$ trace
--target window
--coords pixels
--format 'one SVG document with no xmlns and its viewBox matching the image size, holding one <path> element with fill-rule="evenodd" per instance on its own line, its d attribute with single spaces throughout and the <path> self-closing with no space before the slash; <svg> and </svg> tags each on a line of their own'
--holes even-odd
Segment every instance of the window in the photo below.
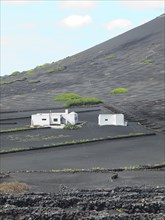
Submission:
<svg viewBox="0 0 165 220">
<path fill-rule="evenodd" d="M 108 121 L 108 119 L 105 119 L 105 121 Z"/>
<path fill-rule="evenodd" d="M 59 120 L 56 118 L 54 118 L 53 121 L 56 122 Z"/>
<path fill-rule="evenodd" d="M 43 118 L 42 121 L 46 121 L 48 119 Z"/>
</svg>

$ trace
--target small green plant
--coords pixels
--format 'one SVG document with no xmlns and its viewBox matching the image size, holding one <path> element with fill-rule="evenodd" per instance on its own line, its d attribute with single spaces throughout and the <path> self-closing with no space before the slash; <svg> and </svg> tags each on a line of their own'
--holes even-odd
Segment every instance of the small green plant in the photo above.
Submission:
<svg viewBox="0 0 165 220">
<path fill-rule="evenodd" d="M 124 210 L 121 208 L 117 208 L 116 211 L 120 213 L 123 213 Z"/>
<path fill-rule="evenodd" d="M 45 73 L 51 73 L 55 71 L 56 70 L 50 69 Z"/>
<path fill-rule="evenodd" d="M 127 93 L 128 91 L 128 90 L 124 88 L 117 88 L 113 90 L 112 89 L 111 94 Z"/>
<path fill-rule="evenodd" d="M 0 82 L 0 85 L 2 85 L 14 83 L 18 81 L 23 81 L 27 79 L 25 78 L 19 78 L 21 79 L 17 79 L 12 81 L 4 82 Z"/>
<path fill-rule="evenodd" d="M 105 58 L 110 59 L 114 58 L 114 56 L 112 55 L 110 55 Z"/>
<path fill-rule="evenodd" d="M 38 83 L 41 81 L 39 80 L 29 80 L 28 82 L 29 84 Z"/>
<path fill-rule="evenodd" d="M 108 72 L 107 72 L 103 74 L 105 75 L 103 76 L 110 76 L 112 74 Z"/>
<path fill-rule="evenodd" d="M 11 76 L 16 76 L 21 73 L 18 71 L 16 71 L 12 73 Z"/>
<path fill-rule="evenodd" d="M 51 65 L 48 63 L 44 63 L 46 64 L 40 65 L 35 67 L 35 69 L 42 69 L 47 67 Z"/>
<path fill-rule="evenodd" d="M 75 125 L 74 125 L 69 124 L 65 125 L 64 129 L 69 130 L 75 130 L 79 128 L 79 126 Z"/>
<path fill-rule="evenodd" d="M 65 68 L 60 66 L 54 69 L 50 69 L 45 72 L 47 73 L 58 72 L 64 70 Z"/>
<path fill-rule="evenodd" d="M 78 106 L 91 105 L 103 103 L 104 102 L 100 99 L 96 98 L 80 98 L 78 99 L 72 99 L 67 101 L 63 106 L 63 107 Z"/>
<path fill-rule="evenodd" d="M 150 64 L 154 62 L 153 60 L 144 60 L 143 63 L 146 64 Z"/>
<path fill-rule="evenodd" d="M 152 167 L 152 169 L 156 168 L 154 169 L 159 168 L 160 168 L 161 165 L 162 167 L 165 166 L 165 162 L 162 162 L 158 164 L 150 164 L 140 165 L 136 165 L 132 166 L 124 167 L 124 170 L 134 170 L 147 169 L 151 169 Z"/>
<path fill-rule="evenodd" d="M 66 101 L 74 99 L 78 99 L 82 97 L 81 96 L 77 94 L 73 93 L 63 93 L 59 95 L 53 100 L 58 101 Z"/>
<path fill-rule="evenodd" d="M 26 72 L 25 73 L 24 75 L 26 76 L 30 76 L 30 75 L 34 74 L 34 70 L 33 69 Z"/>
<path fill-rule="evenodd" d="M 64 67 L 60 66 L 59 66 L 53 70 L 56 72 L 58 72 L 64 70 Z"/>
</svg>

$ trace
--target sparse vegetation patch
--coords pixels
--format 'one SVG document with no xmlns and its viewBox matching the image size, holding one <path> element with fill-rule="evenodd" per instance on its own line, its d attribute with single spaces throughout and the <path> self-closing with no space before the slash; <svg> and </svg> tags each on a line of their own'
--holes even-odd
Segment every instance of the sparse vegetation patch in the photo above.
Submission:
<svg viewBox="0 0 165 220">
<path fill-rule="evenodd" d="M 8 138 L 9 140 L 23 143 L 24 142 L 40 141 L 43 140 L 43 141 L 55 139 L 65 138 L 69 137 L 69 135 L 65 135 L 61 134 L 59 135 L 45 136 L 37 134 L 38 135 L 26 135 L 22 136 L 16 135 L 9 135 Z"/>
<path fill-rule="evenodd" d="M 53 70 L 56 72 L 58 72 L 64 70 L 65 68 L 61 66 L 58 67 Z"/>
<path fill-rule="evenodd" d="M 47 67 L 51 65 L 49 63 L 45 63 L 45 64 L 37 66 L 37 67 L 34 68 L 36 69 L 42 69 Z"/>
<path fill-rule="evenodd" d="M 124 166 L 124 170 L 133 170 L 148 169 L 153 169 L 154 167 L 154 169 L 165 166 L 165 162 L 160 162 L 162 163 L 154 164 L 150 164 L 140 165 L 136 165 L 125 167 Z"/>
<path fill-rule="evenodd" d="M 30 76 L 30 75 L 34 74 L 34 70 L 33 69 L 26 72 L 25 73 L 24 75 L 26 76 Z"/>
<path fill-rule="evenodd" d="M 11 153 L 25 151 L 41 149 L 51 148 L 56 147 L 66 146 L 78 144 L 89 143 L 101 141 L 112 140 L 123 138 L 125 138 L 145 136 L 147 134 L 141 133 L 130 133 L 126 135 L 121 135 L 109 136 L 96 138 L 86 139 L 75 140 L 62 142 L 48 144 L 41 146 L 43 147 L 39 147 L 33 148 L 35 147 L 19 148 L 12 148 L 8 150 L 1 149 L 0 152 L 0 154 Z M 147 135 L 153 135 L 153 133 L 151 133 Z"/>
<path fill-rule="evenodd" d="M 10 81 L 6 82 L 0 82 L 0 85 L 10 84 L 14 83 L 18 81 L 22 81 L 26 80 L 25 76 L 24 78 L 22 78 Z"/>
<path fill-rule="evenodd" d="M 79 126 L 75 125 L 74 125 L 69 124 L 65 125 L 64 129 L 69 130 L 75 130 L 79 128 Z"/>
<path fill-rule="evenodd" d="M 54 69 L 50 69 L 45 72 L 47 73 L 59 72 L 65 69 L 64 67 L 60 66 L 59 66 Z"/>
<path fill-rule="evenodd" d="M 21 73 L 18 71 L 13 72 L 10 76 L 16 76 Z"/>
<path fill-rule="evenodd" d="M 59 95 L 53 100 L 58 101 L 66 101 L 74 99 L 78 99 L 82 97 L 81 96 L 77 94 L 73 93 L 63 93 Z"/>
<path fill-rule="evenodd" d="M 31 130 L 36 128 L 25 127 L 22 127 L 18 128 L 13 128 L 4 130 L 0 130 L 0 133 L 3 133 L 12 132 L 18 131 Z"/>
<path fill-rule="evenodd" d="M 76 106 L 78 106 L 91 105 L 103 103 L 103 101 L 101 99 L 97 98 L 90 98 L 88 97 L 86 98 L 72 99 L 67 101 L 63 106 L 65 107 Z"/>
<path fill-rule="evenodd" d="M 153 60 L 144 60 L 143 63 L 146 64 L 150 64 L 154 62 Z"/>
<path fill-rule="evenodd" d="M 12 182 L 5 182 L 0 184 L 0 193 L 6 194 L 7 193 L 21 193 L 29 190 L 29 186 L 25 183 L 21 183 L 16 181 Z"/>
<path fill-rule="evenodd" d="M 117 88 L 113 90 L 112 89 L 111 94 L 115 94 L 126 93 L 128 92 L 128 90 L 124 88 Z"/>
<path fill-rule="evenodd" d="M 29 80 L 28 82 L 29 84 L 38 83 L 41 81 L 39 80 Z"/>
<path fill-rule="evenodd" d="M 112 55 L 110 55 L 105 58 L 110 59 L 114 58 L 114 56 Z"/>
</svg>

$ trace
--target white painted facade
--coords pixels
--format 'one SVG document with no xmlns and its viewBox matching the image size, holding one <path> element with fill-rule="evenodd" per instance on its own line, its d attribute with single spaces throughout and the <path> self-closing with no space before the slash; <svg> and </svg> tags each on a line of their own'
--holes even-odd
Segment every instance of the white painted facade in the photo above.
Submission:
<svg viewBox="0 0 165 220">
<path fill-rule="evenodd" d="M 56 126 L 69 124 L 74 125 L 78 123 L 78 114 L 74 112 L 69 113 L 67 109 L 66 109 L 64 113 L 39 113 L 32 115 L 31 116 L 31 127 L 37 126 L 46 127 Z"/>
<path fill-rule="evenodd" d="M 100 126 L 109 125 L 124 126 L 128 125 L 127 124 L 124 120 L 124 115 L 122 114 L 99 114 L 98 119 L 98 123 Z"/>
</svg>

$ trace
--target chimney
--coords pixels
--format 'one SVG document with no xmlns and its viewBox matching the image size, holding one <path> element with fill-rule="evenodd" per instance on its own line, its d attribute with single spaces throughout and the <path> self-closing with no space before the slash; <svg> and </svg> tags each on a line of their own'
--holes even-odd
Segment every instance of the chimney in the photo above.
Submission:
<svg viewBox="0 0 165 220">
<path fill-rule="evenodd" d="M 68 114 L 69 113 L 68 109 L 65 109 L 65 113 Z"/>
</svg>

